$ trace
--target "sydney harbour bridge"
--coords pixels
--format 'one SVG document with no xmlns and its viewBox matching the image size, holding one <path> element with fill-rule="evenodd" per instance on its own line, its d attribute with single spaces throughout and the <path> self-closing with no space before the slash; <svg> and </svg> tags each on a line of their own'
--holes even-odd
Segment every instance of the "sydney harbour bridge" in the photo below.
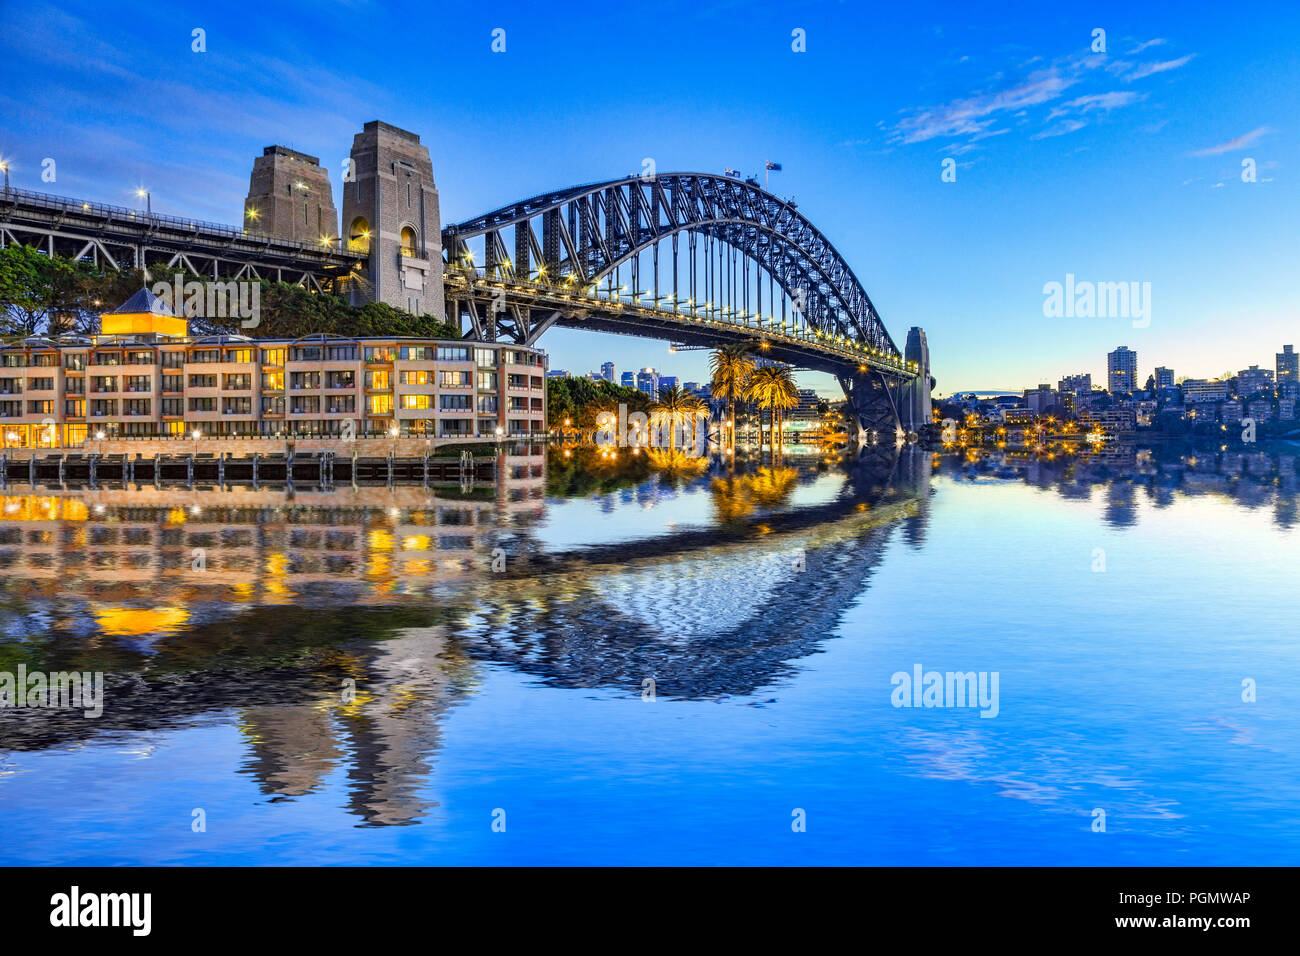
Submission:
<svg viewBox="0 0 1300 956">
<path fill-rule="evenodd" d="M 832 375 L 840 382 L 861 432 L 871 440 L 898 439 L 929 424 L 932 380 L 925 333 L 912 327 L 901 351 L 849 264 L 792 200 L 778 198 L 751 179 L 704 173 L 650 173 L 547 192 L 459 223 L 442 226 L 428 151 L 412 133 L 375 121 L 356 135 L 343 185 L 341 221 L 335 210 L 330 182 L 316 157 L 273 146 L 255 161 L 242 229 L 10 188 L 0 198 L 0 246 L 20 242 L 99 266 L 183 269 L 216 279 L 263 278 L 346 292 L 354 302 L 377 300 L 447 320 L 468 339 L 535 345 L 548 328 L 559 326 L 666 340 L 682 350 L 745 343 L 761 358 Z"/>
</svg>

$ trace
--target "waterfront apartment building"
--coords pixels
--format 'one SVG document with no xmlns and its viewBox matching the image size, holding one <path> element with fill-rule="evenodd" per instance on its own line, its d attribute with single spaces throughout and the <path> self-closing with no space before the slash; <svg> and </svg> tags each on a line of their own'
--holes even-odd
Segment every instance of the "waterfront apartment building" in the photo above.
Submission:
<svg viewBox="0 0 1300 956">
<path fill-rule="evenodd" d="M 89 438 L 344 437 L 495 438 L 545 435 L 546 355 L 538 350 L 502 344 L 403 337 L 348 338 L 318 334 L 299 339 L 255 339 L 239 335 L 187 337 L 184 320 L 156 312 L 157 302 L 144 289 L 119 310 L 104 316 L 105 335 L 34 338 L 0 348 L 0 439 L 5 447 L 79 447 Z"/>
<path fill-rule="evenodd" d="M 1129 349 L 1125 346 L 1121 346 L 1108 354 L 1108 391 L 1113 395 L 1129 394 L 1137 390 L 1137 369 L 1138 357 L 1137 352 Z"/>
<path fill-rule="evenodd" d="M 1284 345 L 1282 353 L 1275 353 L 1276 363 L 1276 380 L 1279 385 L 1285 382 L 1300 382 L 1300 353 L 1295 352 L 1292 345 Z"/>
<path fill-rule="evenodd" d="M 1173 369 L 1161 366 L 1155 369 L 1155 383 L 1157 390 L 1175 386 L 1175 373 Z"/>
</svg>

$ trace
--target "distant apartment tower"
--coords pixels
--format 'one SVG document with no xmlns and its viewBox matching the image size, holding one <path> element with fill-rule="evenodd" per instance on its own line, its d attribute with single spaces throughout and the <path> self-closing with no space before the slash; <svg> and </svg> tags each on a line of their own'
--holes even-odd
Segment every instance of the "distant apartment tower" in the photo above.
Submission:
<svg viewBox="0 0 1300 956">
<path fill-rule="evenodd" d="M 1228 383 L 1220 380 L 1188 379 L 1182 383 L 1185 404 L 1198 404 L 1225 400 L 1228 396 Z"/>
<path fill-rule="evenodd" d="M 1137 352 L 1129 349 L 1125 346 L 1121 346 L 1108 354 L 1108 390 L 1112 395 L 1127 394 L 1137 390 Z"/>
<path fill-rule="evenodd" d="M 639 371 L 636 375 L 636 388 L 654 400 L 658 400 L 659 386 L 659 376 L 655 369 L 650 366 Z"/>
<path fill-rule="evenodd" d="M 1155 383 L 1157 390 L 1167 388 L 1173 387 L 1175 383 L 1175 374 L 1173 369 L 1162 367 L 1155 368 Z"/>
<path fill-rule="evenodd" d="M 337 242 L 340 224 L 328 173 L 321 165 L 318 158 L 281 146 L 267 146 L 260 157 L 255 158 L 244 208 L 244 226 L 246 232 L 303 242 L 318 243 L 333 247 Z"/>
<path fill-rule="evenodd" d="M 1039 384 L 1036 389 L 1026 389 L 1023 396 L 1026 407 L 1035 413 L 1042 414 L 1051 405 L 1059 404 L 1059 395 L 1048 383 Z"/>
<path fill-rule="evenodd" d="M 614 362 L 606 362 L 601 365 L 601 377 L 606 381 L 613 383 L 616 381 L 616 368 Z"/>
<path fill-rule="evenodd" d="M 1246 369 L 1239 371 L 1237 377 L 1237 395 L 1243 398 L 1248 398 L 1263 390 L 1270 389 L 1273 384 L 1273 370 L 1262 369 L 1257 365 L 1253 365 Z"/>
<path fill-rule="evenodd" d="M 635 372 L 627 371 L 622 374 L 620 383 L 623 387 L 630 388 L 636 388 L 637 386 Z"/>
<path fill-rule="evenodd" d="M 1295 352 L 1292 345 L 1284 345 L 1282 353 L 1276 353 L 1276 380 L 1279 385 L 1285 382 L 1295 382 L 1300 381 L 1300 353 Z"/>
<path fill-rule="evenodd" d="M 1091 373 L 1068 375 L 1058 381 L 1058 390 L 1061 395 L 1086 395 L 1091 393 L 1092 388 Z"/>
<path fill-rule="evenodd" d="M 678 385 L 678 380 L 676 376 L 660 376 L 658 382 L 658 387 L 661 392 L 670 387 Z"/>
<path fill-rule="evenodd" d="M 443 271 L 439 201 L 429 154 L 417 135 L 380 121 L 366 122 L 361 133 L 355 134 L 342 199 L 343 248 L 368 259 L 368 287 L 354 288 L 354 300 L 381 301 L 419 315 L 429 314 L 440 321 L 445 319 Z"/>
</svg>

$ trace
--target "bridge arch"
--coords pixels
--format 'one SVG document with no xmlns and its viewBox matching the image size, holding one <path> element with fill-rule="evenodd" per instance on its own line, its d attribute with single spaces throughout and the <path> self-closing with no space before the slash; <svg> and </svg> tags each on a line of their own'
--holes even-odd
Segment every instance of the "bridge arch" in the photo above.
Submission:
<svg viewBox="0 0 1300 956">
<path fill-rule="evenodd" d="M 621 275 L 626 265 L 635 298 L 645 285 L 656 303 L 666 298 L 680 303 L 686 290 L 697 309 L 699 294 L 709 297 L 708 309 L 734 315 L 763 314 L 762 274 L 769 278 L 768 304 L 775 319 L 775 287 L 781 289 L 780 322 L 794 329 L 799 328 L 862 345 L 888 355 L 900 354 L 860 281 L 834 246 L 790 201 L 781 200 L 749 181 L 704 173 L 670 173 L 589 184 L 533 197 L 443 230 L 446 268 L 506 279 L 534 279 L 586 288 Z M 671 295 L 662 297 L 660 248 L 670 243 Z M 532 341 L 556 316 L 538 326 L 525 322 L 515 337 Z M 688 247 L 684 280 L 680 242 L 684 236 Z"/>
</svg>

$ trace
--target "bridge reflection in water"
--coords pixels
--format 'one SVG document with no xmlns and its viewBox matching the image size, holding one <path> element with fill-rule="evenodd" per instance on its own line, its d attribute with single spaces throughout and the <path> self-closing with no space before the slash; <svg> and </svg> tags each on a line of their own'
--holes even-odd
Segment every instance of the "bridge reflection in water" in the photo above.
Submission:
<svg viewBox="0 0 1300 956">
<path fill-rule="evenodd" d="M 78 712 L 0 710 L 4 747 L 14 751 L 53 750 L 126 737 L 148 741 L 168 729 L 203 722 L 234 722 L 246 746 L 242 769 L 271 801 L 338 789 L 343 803 L 368 825 L 407 824 L 426 816 L 445 714 L 471 695 L 494 663 L 554 686 L 637 696 L 649 677 L 661 699 L 694 699 L 755 694 L 779 682 L 836 632 L 846 608 L 862 599 L 888 547 L 924 545 L 932 473 L 945 472 L 949 481 L 1022 481 L 1074 499 L 1098 484 L 1107 496 L 1106 521 L 1132 523 L 1129 501 L 1146 494 L 1159 507 L 1184 495 L 1229 493 L 1246 508 L 1272 501 L 1277 522 L 1295 521 L 1295 456 L 1183 455 L 1173 462 L 1135 455 L 1062 462 L 1002 456 L 938 456 L 906 447 L 866 450 L 861 457 L 828 463 L 820 453 L 771 465 L 637 459 L 597 462 L 589 451 L 512 458 L 495 484 L 462 494 L 385 487 L 308 492 L 130 488 L 65 491 L 13 488 L 0 501 L 0 647 L 10 668 L 104 671 L 108 691 L 103 717 L 85 721 Z"/>
<path fill-rule="evenodd" d="M 14 487 L 0 501 L 0 619 L 29 670 L 103 670 L 108 703 L 97 721 L 61 711 L 0 712 L 6 746 L 19 751 L 55 748 L 122 733 L 148 733 L 224 713 L 233 717 L 248 746 L 244 768 L 272 798 L 291 798 L 322 789 L 336 769 L 345 768 L 349 807 L 372 825 L 411 822 L 429 809 L 421 796 L 440 745 L 440 716 L 471 690 L 484 660 L 506 663 L 555 684 L 640 692 L 647 676 L 666 697 L 746 693 L 777 678 L 817 645 L 868 574 L 891 527 L 920 521 L 928 457 L 889 449 L 832 471 L 819 456 L 772 467 L 720 464 L 661 456 L 603 469 L 588 461 L 591 503 L 613 494 L 647 510 L 682 494 L 709 501 L 705 521 L 619 541 L 616 527 L 568 548 L 549 544 L 543 455 L 511 457 L 494 485 L 460 495 L 417 488 L 312 490 L 101 488 L 78 491 Z M 572 481 L 573 457 L 553 475 L 555 488 Z M 792 504 L 800 489 L 816 488 L 815 503 Z"/>
</svg>

